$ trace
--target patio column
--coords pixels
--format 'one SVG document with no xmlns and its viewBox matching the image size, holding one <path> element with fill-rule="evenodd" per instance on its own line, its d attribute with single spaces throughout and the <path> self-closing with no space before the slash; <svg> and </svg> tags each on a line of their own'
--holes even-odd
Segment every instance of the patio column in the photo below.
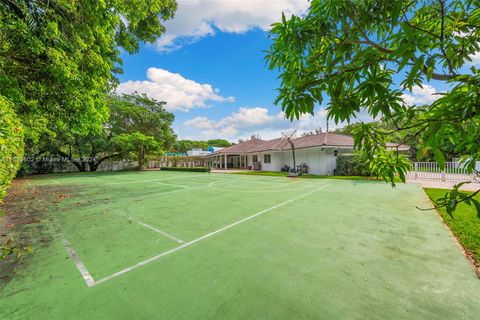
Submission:
<svg viewBox="0 0 480 320">
<path fill-rule="evenodd" d="M 224 167 L 225 165 L 224 170 L 227 170 L 227 154 L 225 154 L 224 157 Z"/>
</svg>

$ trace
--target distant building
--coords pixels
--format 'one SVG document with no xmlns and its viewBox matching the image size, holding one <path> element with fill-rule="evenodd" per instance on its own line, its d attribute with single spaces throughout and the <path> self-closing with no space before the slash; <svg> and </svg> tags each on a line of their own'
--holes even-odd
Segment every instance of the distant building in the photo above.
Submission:
<svg viewBox="0 0 480 320">
<path fill-rule="evenodd" d="M 187 156 L 203 156 L 210 155 L 214 152 L 210 151 L 205 151 L 200 148 L 193 148 L 192 150 L 188 151 L 187 152 Z"/>
<path fill-rule="evenodd" d="M 208 148 L 208 152 L 209 150 L 212 154 L 213 153 L 217 152 L 224 149 L 226 148 L 221 147 L 217 147 L 211 146 Z"/>
</svg>

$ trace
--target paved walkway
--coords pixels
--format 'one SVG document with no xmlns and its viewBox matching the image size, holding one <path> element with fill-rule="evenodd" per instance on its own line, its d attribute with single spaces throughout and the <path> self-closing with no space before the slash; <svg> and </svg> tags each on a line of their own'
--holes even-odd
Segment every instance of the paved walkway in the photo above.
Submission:
<svg viewBox="0 0 480 320">
<path fill-rule="evenodd" d="M 424 188 L 431 188 L 448 189 L 452 189 L 454 185 L 459 183 L 458 181 L 452 182 L 454 181 L 446 181 L 424 180 L 419 180 L 407 179 L 407 183 L 414 183 L 419 184 Z M 479 189 L 480 189 L 480 183 L 467 183 L 469 184 L 464 184 L 460 189 L 460 190 L 471 191 L 475 191 Z"/>
</svg>

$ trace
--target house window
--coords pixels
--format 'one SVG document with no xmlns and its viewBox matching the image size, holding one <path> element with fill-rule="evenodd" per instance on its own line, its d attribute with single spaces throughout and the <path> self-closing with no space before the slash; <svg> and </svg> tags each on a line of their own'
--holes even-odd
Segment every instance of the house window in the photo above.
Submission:
<svg viewBox="0 0 480 320">
<path fill-rule="evenodd" d="M 257 155 L 253 155 L 252 160 L 253 163 L 258 162 L 258 158 Z"/>
<path fill-rule="evenodd" d="M 264 157 L 264 163 L 271 163 L 271 155 L 269 154 L 265 154 Z"/>
<path fill-rule="evenodd" d="M 334 150 L 334 156 L 336 157 L 338 155 L 338 151 L 336 150 Z"/>
</svg>

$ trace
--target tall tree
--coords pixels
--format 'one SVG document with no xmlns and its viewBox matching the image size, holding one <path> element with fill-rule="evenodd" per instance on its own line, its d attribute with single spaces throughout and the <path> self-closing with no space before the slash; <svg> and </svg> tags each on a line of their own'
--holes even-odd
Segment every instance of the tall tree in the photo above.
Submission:
<svg viewBox="0 0 480 320">
<path fill-rule="evenodd" d="M 107 100 L 107 107 L 109 111 L 109 119 L 103 123 L 101 132 L 93 131 L 85 133 L 73 131 L 66 127 L 59 127 L 55 129 L 55 139 L 45 140 L 40 153 L 45 152 L 63 157 L 76 166 L 79 171 L 95 171 L 106 159 L 118 159 L 129 156 L 132 152 L 136 154 L 134 158 L 139 161 L 139 166 L 143 165 L 144 159 L 151 152 L 155 153 L 161 150 L 168 150 L 176 139 L 171 126 L 174 120 L 174 115 L 164 110 L 165 102 L 160 102 L 142 95 L 111 95 Z"/>
<path fill-rule="evenodd" d="M 74 130 L 85 132 L 95 130 L 100 131 L 101 125 L 109 115 L 106 106 L 106 95 L 117 83 L 115 73 L 121 72 L 120 48 L 130 53 L 138 51 L 140 41 L 153 42 L 166 30 L 161 22 L 172 17 L 176 8 L 175 0 L 112 0 L 108 1 L 86 0 L 79 1 L 61 0 L 5 0 L 0 3 L 0 94 L 14 103 L 16 111 L 26 129 L 26 138 L 36 141 L 45 133 L 54 134 L 49 130 L 53 125 L 64 125 Z"/>
<path fill-rule="evenodd" d="M 231 146 L 231 143 L 228 141 L 224 139 L 210 139 L 212 140 L 208 140 L 207 143 L 209 146 L 218 147 L 227 147 Z"/>
<path fill-rule="evenodd" d="M 476 0 L 401 0 L 397 1 L 383 0 L 312 0 L 305 16 L 283 17 L 282 21 L 274 24 L 271 31 L 272 45 L 266 57 L 271 69 L 281 69 L 281 83 L 276 103 L 280 104 L 289 118 L 297 118 L 304 113 L 314 113 L 315 105 L 323 102 L 324 96 L 329 98 L 327 109 L 329 119 L 339 122 L 352 120 L 360 110 L 366 110 L 372 118 L 381 117 L 397 125 L 394 130 L 380 130 L 367 123 L 354 132 L 356 147 L 369 151 L 370 160 L 386 150 L 385 144 L 391 134 L 402 134 L 408 130 L 423 138 L 426 147 L 431 149 L 440 167 L 444 167 L 446 157 L 440 147 L 445 140 L 450 140 L 455 147 L 467 151 L 463 158 L 469 170 L 474 171 L 476 161 L 480 159 L 480 71 L 475 66 L 469 67 L 472 56 L 480 51 L 480 3 Z M 407 104 L 403 93 L 429 82 L 444 83 L 447 90 L 439 95 L 437 100 L 422 108 Z M 388 166 L 389 170 L 401 170 L 401 167 Z M 453 208 L 456 202 L 451 200 Z"/>
</svg>

